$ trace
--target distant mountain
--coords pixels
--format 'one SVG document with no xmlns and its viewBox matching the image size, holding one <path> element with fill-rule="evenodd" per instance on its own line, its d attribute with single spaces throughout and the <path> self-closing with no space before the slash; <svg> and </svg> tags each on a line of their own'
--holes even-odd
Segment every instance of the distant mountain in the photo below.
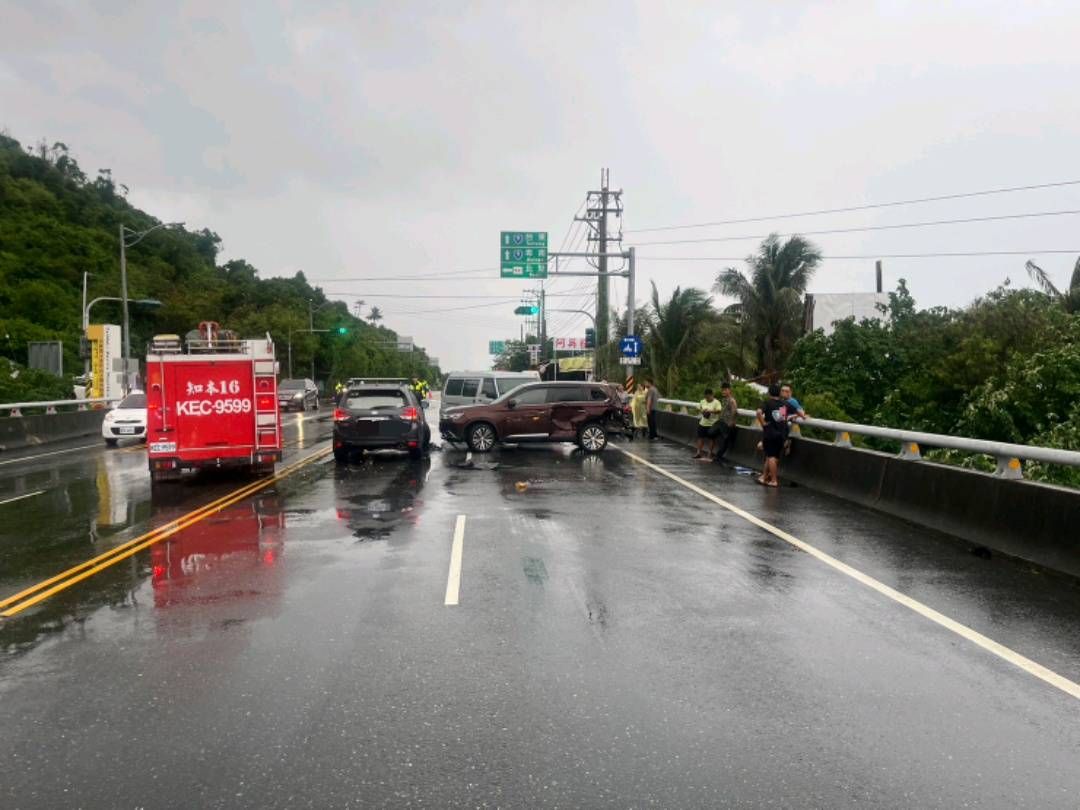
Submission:
<svg viewBox="0 0 1080 810">
<path fill-rule="evenodd" d="M 0 356 L 26 364 L 28 340 L 62 340 L 65 348 L 65 371 L 82 369 L 77 355 L 81 322 L 83 272 L 90 273 L 88 298 L 119 295 L 119 225 L 142 231 L 161 223 L 158 219 L 126 202 L 127 187 L 114 181 L 110 170 L 102 169 L 93 180 L 82 171 L 64 143 L 40 144 L 25 149 L 14 139 L 0 133 Z M 259 279 L 258 270 L 241 259 L 217 265 L 220 236 L 207 229 L 194 232 L 179 228 L 162 229 L 147 236 L 127 257 L 130 299 L 159 299 L 163 305 L 153 309 L 131 308 L 133 355 L 141 355 L 148 338 L 156 333 L 185 333 L 204 320 L 215 320 L 247 337 L 270 332 L 278 345 L 283 374 L 287 374 L 286 342 L 292 331 L 294 375 L 307 376 L 314 355 L 316 376 L 331 383 L 349 376 L 414 376 L 435 380 L 439 373 L 422 349 L 406 353 L 396 352 L 396 332 L 355 317 L 343 301 L 330 302 L 320 288 L 311 286 L 301 272 L 290 278 Z M 101 302 L 91 313 L 94 322 L 121 323 L 119 304 Z M 331 333 L 307 334 L 309 300 L 316 309 L 315 328 L 332 329 Z"/>
</svg>

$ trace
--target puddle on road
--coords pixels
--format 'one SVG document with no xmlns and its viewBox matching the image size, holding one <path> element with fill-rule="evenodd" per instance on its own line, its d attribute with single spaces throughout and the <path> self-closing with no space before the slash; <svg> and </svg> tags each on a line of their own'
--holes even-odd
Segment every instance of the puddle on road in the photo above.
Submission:
<svg viewBox="0 0 1080 810">
<path fill-rule="evenodd" d="M 542 586 L 548 579 L 548 573 L 545 565 L 542 559 L 531 557 L 523 558 L 523 571 L 527 580 L 531 584 Z"/>
</svg>

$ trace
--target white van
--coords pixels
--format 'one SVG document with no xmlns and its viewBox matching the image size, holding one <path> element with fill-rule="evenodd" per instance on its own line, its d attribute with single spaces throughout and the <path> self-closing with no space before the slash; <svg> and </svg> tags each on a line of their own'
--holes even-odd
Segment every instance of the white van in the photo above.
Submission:
<svg viewBox="0 0 1080 810">
<path fill-rule="evenodd" d="M 540 381 L 540 374 L 534 371 L 511 372 L 510 371 L 465 371 L 451 372 L 446 378 L 442 392 L 441 409 L 453 406 L 487 403 L 523 384 Z"/>
</svg>

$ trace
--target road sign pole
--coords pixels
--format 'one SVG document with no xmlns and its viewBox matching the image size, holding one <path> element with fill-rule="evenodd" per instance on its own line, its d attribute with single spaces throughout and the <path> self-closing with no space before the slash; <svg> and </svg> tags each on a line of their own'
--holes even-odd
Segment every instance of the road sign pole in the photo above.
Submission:
<svg viewBox="0 0 1080 810">
<path fill-rule="evenodd" d="M 627 284 L 628 288 L 627 313 L 627 332 L 630 336 L 636 334 L 635 327 L 635 276 L 636 272 L 635 261 L 635 249 L 632 245 L 628 250 L 628 280 Z M 626 366 L 626 377 L 630 379 L 633 375 L 632 366 Z"/>
</svg>

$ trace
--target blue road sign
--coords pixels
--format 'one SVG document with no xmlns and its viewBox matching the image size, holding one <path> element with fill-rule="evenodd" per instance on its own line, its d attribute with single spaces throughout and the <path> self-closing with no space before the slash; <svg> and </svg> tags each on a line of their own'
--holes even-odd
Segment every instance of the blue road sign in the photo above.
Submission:
<svg viewBox="0 0 1080 810">
<path fill-rule="evenodd" d="M 640 338 L 635 335 L 629 335 L 622 338 L 620 342 L 620 351 L 623 357 L 638 357 L 642 354 L 643 344 Z"/>
</svg>

